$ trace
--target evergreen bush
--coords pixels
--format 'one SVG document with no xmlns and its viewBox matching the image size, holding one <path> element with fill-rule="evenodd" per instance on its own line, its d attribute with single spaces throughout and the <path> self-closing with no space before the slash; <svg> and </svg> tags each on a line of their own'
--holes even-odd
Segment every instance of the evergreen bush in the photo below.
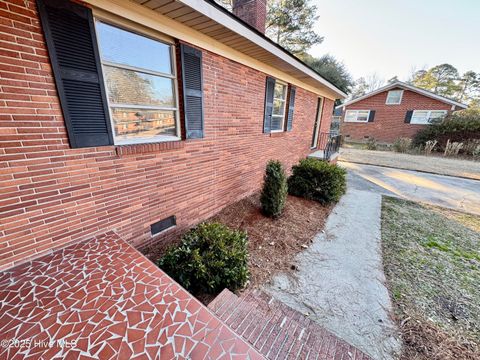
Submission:
<svg viewBox="0 0 480 360">
<path fill-rule="evenodd" d="M 266 167 L 266 171 L 264 177 L 264 182 L 260 198 L 262 207 L 262 211 L 266 216 L 277 217 L 281 214 L 286 204 L 287 190 L 287 178 L 282 164 L 278 161 L 270 160 Z"/>
<path fill-rule="evenodd" d="M 323 204 L 327 204 L 333 202 L 337 202 L 346 191 L 346 171 L 336 165 L 313 158 L 308 158 L 300 161 L 300 163 L 292 167 L 292 174 L 288 180 L 288 189 L 290 194 L 296 196 L 303 197 L 308 199 L 317 201 Z"/>
<path fill-rule="evenodd" d="M 231 229 L 221 223 L 202 223 L 184 235 L 179 245 L 168 249 L 166 253 L 158 262 L 158 266 L 189 291 L 195 294 L 202 293 L 211 293 L 215 294 L 227 288 L 233 291 L 239 288 L 244 287 L 249 277 L 248 264 L 247 233 Z"/>
</svg>

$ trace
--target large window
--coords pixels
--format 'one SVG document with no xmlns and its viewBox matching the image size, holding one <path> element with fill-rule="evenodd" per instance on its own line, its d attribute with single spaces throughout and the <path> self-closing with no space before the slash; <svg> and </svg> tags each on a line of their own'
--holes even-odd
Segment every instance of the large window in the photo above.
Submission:
<svg viewBox="0 0 480 360">
<path fill-rule="evenodd" d="M 284 83 L 277 80 L 275 83 L 274 91 L 273 106 L 271 126 L 271 132 L 279 131 L 283 131 L 285 123 L 285 115 L 287 92 L 287 84 Z"/>
<path fill-rule="evenodd" d="M 443 119 L 446 116 L 447 112 L 446 110 L 414 110 L 412 116 L 410 123 L 413 124 L 428 124 L 434 122 L 434 121 Z"/>
<path fill-rule="evenodd" d="M 386 104 L 391 105 L 396 105 L 401 104 L 403 94 L 403 90 L 392 90 L 388 92 L 388 93 L 386 101 Z"/>
<path fill-rule="evenodd" d="M 149 38 L 97 21 L 96 26 L 101 58 L 106 86 L 115 144 L 124 144 L 154 142 L 178 139 L 179 134 L 178 117 L 178 107 L 173 49 L 171 45 Z"/>
<path fill-rule="evenodd" d="M 370 111 L 368 110 L 347 110 L 345 114 L 345 122 L 368 122 Z"/>
</svg>

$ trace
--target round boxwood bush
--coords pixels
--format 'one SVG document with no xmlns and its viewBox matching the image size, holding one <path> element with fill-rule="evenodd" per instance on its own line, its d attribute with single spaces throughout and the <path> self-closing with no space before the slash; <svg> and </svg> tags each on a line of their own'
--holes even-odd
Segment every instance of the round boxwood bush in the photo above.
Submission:
<svg viewBox="0 0 480 360">
<path fill-rule="evenodd" d="M 287 190 L 287 177 L 284 169 L 281 163 L 278 161 L 270 160 L 266 167 L 266 172 L 264 178 L 264 182 L 260 199 L 262 207 L 262 211 L 266 216 L 277 217 L 281 214 L 286 204 Z"/>
<path fill-rule="evenodd" d="M 333 202 L 337 202 L 346 191 L 346 171 L 336 165 L 313 158 L 308 158 L 300 161 L 300 163 L 292 167 L 292 174 L 288 180 L 288 190 L 291 195 L 302 197 L 319 202 L 323 204 L 327 204 Z"/>
<path fill-rule="evenodd" d="M 226 288 L 233 291 L 246 285 L 249 275 L 247 263 L 248 257 L 247 243 L 248 239 L 246 232 L 231 229 L 221 223 L 203 223 L 189 231 L 183 236 L 181 242 L 178 246 L 169 248 L 166 253 L 158 262 L 158 266 L 189 291 L 193 293 L 217 293 Z"/>
</svg>

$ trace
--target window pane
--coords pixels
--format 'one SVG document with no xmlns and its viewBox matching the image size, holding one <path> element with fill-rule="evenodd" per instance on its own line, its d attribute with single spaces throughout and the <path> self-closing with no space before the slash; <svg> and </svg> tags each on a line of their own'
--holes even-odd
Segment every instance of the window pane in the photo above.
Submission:
<svg viewBox="0 0 480 360">
<path fill-rule="evenodd" d="M 277 82 L 275 85 L 274 92 L 274 98 L 286 100 L 286 85 L 282 84 Z"/>
<path fill-rule="evenodd" d="M 398 104 L 400 101 L 402 92 L 401 90 L 398 90 L 394 91 L 390 91 L 388 94 L 387 99 L 387 103 L 390 104 Z"/>
<path fill-rule="evenodd" d="M 347 111 L 346 114 L 346 121 L 355 121 L 356 117 L 356 112 L 352 111 Z"/>
<path fill-rule="evenodd" d="M 110 103 L 117 104 L 148 105 L 152 105 L 170 107 L 175 107 L 173 81 L 172 79 L 155 76 L 129 70 L 108 66 L 104 67 L 109 99 Z"/>
<path fill-rule="evenodd" d="M 170 46 L 161 42 L 99 22 L 97 22 L 97 29 L 102 60 L 165 73 L 172 74 Z"/>
<path fill-rule="evenodd" d="M 410 123 L 423 124 L 429 123 L 428 122 L 428 111 L 414 111 Z"/>
<path fill-rule="evenodd" d="M 284 104 L 285 102 L 281 100 L 275 99 L 273 103 L 273 115 L 278 115 L 283 116 L 284 112 Z"/>
<path fill-rule="evenodd" d="M 414 111 L 412 118 L 419 119 L 426 119 L 428 115 L 428 111 Z"/>
<path fill-rule="evenodd" d="M 357 121 L 367 121 L 368 119 L 369 111 L 360 111 L 358 112 Z"/>
<path fill-rule="evenodd" d="M 117 141 L 128 140 L 135 140 L 136 138 L 140 138 L 144 139 L 153 138 L 159 135 L 170 136 L 176 136 L 176 130 L 175 111 L 156 110 L 148 110 L 121 108 L 111 108 L 111 111 L 114 124 L 115 137 Z"/>
<path fill-rule="evenodd" d="M 272 116 L 271 129 L 272 130 L 283 130 L 283 123 L 284 119 L 283 116 Z"/>
<path fill-rule="evenodd" d="M 443 111 L 431 111 L 430 118 L 440 118 L 445 116 L 445 112 Z"/>
</svg>

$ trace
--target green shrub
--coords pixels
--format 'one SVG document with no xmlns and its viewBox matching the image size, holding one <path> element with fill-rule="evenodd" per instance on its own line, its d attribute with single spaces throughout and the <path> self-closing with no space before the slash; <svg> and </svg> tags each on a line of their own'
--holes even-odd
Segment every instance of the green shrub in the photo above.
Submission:
<svg viewBox="0 0 480 360">
<path fill-rule="evenodd" d="M 277 217 L 281 214 L 286 204 L 287 190 L 287 178 L 282 164 L 278 161 L 270 160 L 267 165 L 264 178 L 264 182 L 260 200 L 261 199 L 262 211 L 266 216 Z"/>
<path fill-rule="evenodd" d="M 292 167 L 292 174 L 288 180 L 288 190 L 291 195 L 302 197 L 325 204 L 338 201 L 346 190 L 346 171 L 343 169 L 333 164 L 313 158 L 308 158 L 300 161 L 300 163 Z"/>
<path fill-rule="evenodd" d="M 395 152 L 406 153 L 412 146 L 412 140 L 409 138 L 397 138 L 393 144 L 393 149 Z"/>
<path fill-rule="evenodd" d="M 226 288 L 234 290 L 245 286 L 249 276 L 247 261 L 248 257 L 247 242 L 248 238 L 245 232 L 233 230 L 220 223 L 202 223 L 184 235 L 179 246 L 169 248 L 164 256 L 159 261 L 157 265 L 189 291 L 193 293 L 217 293 Z"/>
<path fill-rule="evenodd" d="M 416 134 L 413 140 L 413 145 L 417 146 L 422 145 L 431 140 L 437 140 L 438 144 L 437 149 L 444 152 L 448 139 L 451 142 L 465 143 L 469 140 L 474 139 L 480 139 L 480 115 L 474 113 L 463 112 L 449 116 L 444 120 L 438 123 L 430 124 L 425 127 Z"/>
</svg>

